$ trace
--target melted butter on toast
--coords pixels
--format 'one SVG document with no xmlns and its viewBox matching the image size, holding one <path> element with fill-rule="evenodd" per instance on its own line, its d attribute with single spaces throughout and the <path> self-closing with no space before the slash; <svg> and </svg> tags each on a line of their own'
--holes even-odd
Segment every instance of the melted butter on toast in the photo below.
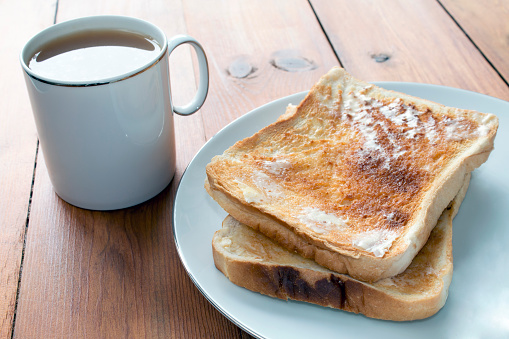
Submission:
<svg viewBox="0 0 509 339">
<path fill-rule="evenodd" d="M 308 232 L 333 246 L 366 251 L 377 257 L 383 257 L 395 240 L 405 232 L 406 226 L 415 216 L 425 193 L 446 165 L 477 138 L 490 132 L 490 128 L 455 109 L 436 112 L 427 105 L 417 102 L 404 101 L 400 98 L 381 95 L 375 86 L 362 83 L 337 84 L 324 76 L 295 110 L 295 114 L 286 114 L 284 118 L 253 136 L 238 143 L 224 154 L 223 165 L 228 168 L 223 173 L 227 181 L 236 183 L 229 190 L 239 192 L 244 200 L 269 215 L 274 215 L 298 232 Z"/>
</svg>

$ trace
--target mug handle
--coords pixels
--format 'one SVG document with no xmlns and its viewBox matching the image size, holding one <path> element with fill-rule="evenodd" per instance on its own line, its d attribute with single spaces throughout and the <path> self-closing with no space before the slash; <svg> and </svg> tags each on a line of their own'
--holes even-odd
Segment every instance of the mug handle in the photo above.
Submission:
<svg viewBox="0 0 509 339">
<path fill-rule="evenodd" d="M 203 104 L 208 94 L 209 82 L 208 64 L 206 56 L 202 47 L 195 38 L 185 35 L 179 35 L 172 38 L 168 43 L 168 55 L 178 46 L 185 43 L 189 43 L 195 50 L 198 58 L 199 66 L 199 86 L 195 95 L 191 102 L 184 106 L 176 106 L 172 108 L 174 112 L 180 115 L 190 115 L 196 112 Z"/>
</svg>

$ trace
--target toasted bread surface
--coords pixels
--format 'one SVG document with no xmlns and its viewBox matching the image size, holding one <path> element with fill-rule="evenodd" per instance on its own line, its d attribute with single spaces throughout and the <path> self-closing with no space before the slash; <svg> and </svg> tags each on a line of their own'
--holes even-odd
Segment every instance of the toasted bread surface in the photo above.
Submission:
<svg viewBox="0 0 509 339">
<path fill-rule="evenodd" d="M 347 275 L 336 273 L 319 265 L 314 261 L 287 250 L 260 233 L 228 216 L 223 223 L 223 228 L 216 232 L 213 239 L 213 254 L 216 267 L 235 284 L 257 292 L 277 298 L 303 301 L 356 313 L 360 313 L 373 318 L 402 321 L 426 318 L 436 313 L 445 303 L 453 272 L 452 253 L 452 221 L 467 190 L 468 176 L 461 190 L 441 216 L 428 241 L 404 272 L 394 277 L 384 279 L 372 284 L 360 281 Z"/>
<path fill-rule="evenodd" d="M 499 122 L 494 115 L 448 107 L 400 93 L 389 91 L 353 78 L 340 68 L 334 68 L 317 83 L 298 106 L 289 110 L 276 122 L 250 137 L 238 142 L 219 156 L 214 157 L 207 167 L 207 191 L 227 212 L 243 223 L 258 230 L 284 246 L 333 270 L 367 281 L 374 281 L 401 273 L 426 242 L 441 213 L 461 187 L 464 176 L 485 161 L 491 151 Z"/>
</svg>

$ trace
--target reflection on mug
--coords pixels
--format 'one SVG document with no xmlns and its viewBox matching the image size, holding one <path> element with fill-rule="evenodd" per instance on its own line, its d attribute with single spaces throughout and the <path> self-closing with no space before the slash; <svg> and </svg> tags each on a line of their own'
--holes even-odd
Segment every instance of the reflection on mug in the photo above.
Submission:
<svg viewBox="0 0 509 339">
<path fill-rule="evenodd" d="M 154 143 L 161 137 L 165 123 L 171 123 L 170 115 L 172 114 L 167 77 L 163 78 L 162 73 L 166 74 L 167 68 L 163 63 L 159 62 L 152 67 L 161 68 L 161 71 L 153 72 L 142 72 L 136 76 L 136 86 L 130 85 L 131 79 L 127 79 L 118 83 L 117 86 L 125 86 L 124 90 L 120 90 L 111 91 L 113 105 L 119 124 L 128 140 L 134 144 L 139 145 Z M 165 101 L 160 99 L 165 97 Z M 168 119 L 164 118 L 168 115 Z"/>
</svg>

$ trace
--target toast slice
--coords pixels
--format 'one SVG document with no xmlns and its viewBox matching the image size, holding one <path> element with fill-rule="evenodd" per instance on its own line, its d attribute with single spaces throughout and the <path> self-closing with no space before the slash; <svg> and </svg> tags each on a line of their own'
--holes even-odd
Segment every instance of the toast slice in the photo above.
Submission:
<svg viewBox="0 0 509 339">
<path fill-rule="evenodd" d="M 303 301 L 356 313 L 361 313 L 369 317 L 387 320 L 403 321 L 421 319 L 432 315 L 442 308 L 446 300 L 453 270 L 452 251 L 452 221 L 467 191 L 468 179 L 458 194 L 441 216 L 428 241 L 404 272 L 392 278 L 386 278 L 371 284 L 357 280 L 346 275 L 336 273 L 285 249 L 260 233 L 229 216 L 224 220 L 222 229 L 218 230 L 213 237 L 213 254 L 216 267 L 230 280 L 241 287 L 273 297 Z"/>
<path fill-rule="evenodd" d="M 462 109 L 452 108 L 404 94 L 383 89 L 356 79 L 337 66 L 320 79 L 296 108 L 290 108 L 279 120 L 247 138 L 236 143 L 222 154 L 213 158 L 206 168 L 206 189 L 222 208 L 240 222 L 259 231 L 284 247 L 339 273 L 345 273 L 360 280 L 372 282 L 403 272 L 427 240 L 440 215 L 460 189 L 464 176 L 486 161 L 492 149 L 498 125 L 497 116 Z"/>
</svg>

